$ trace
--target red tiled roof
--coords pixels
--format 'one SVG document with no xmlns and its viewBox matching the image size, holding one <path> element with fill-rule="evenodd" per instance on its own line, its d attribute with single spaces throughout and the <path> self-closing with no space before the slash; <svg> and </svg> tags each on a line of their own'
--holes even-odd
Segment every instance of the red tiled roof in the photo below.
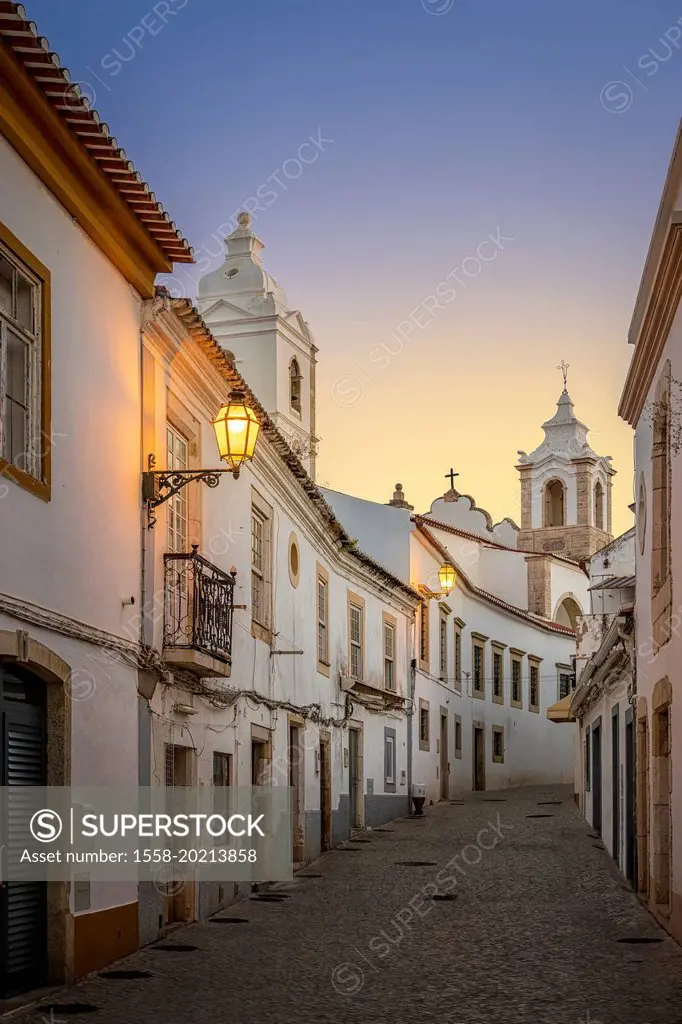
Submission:
<svg viewBox="0 0 682 1024">
<path fill-rule="evenodd" d="M 0 0 L 0 39 L 10 49 L 65 124 L 154 240 L 170 262 L 193 263 L 193 251 L 118 143 L 76 83 L 72 82 L 68 69 L 62 66 L 59 56 L 51 50 L 47 39 L 40 35 L 34 22 L 28 20 L 24 6 L 11 0 Z"/>
<path fill-rule="evenodd" d="M 560 634 L 569 637 L 575 637 L 575 630 L 539 616 L 531 614 L 526 610 L 514 606 L 495 595 L 480 588 L 472 582 L 446 549 L 430 531 L 423 520 L 419 522 L 420 517 L 414 517 L 418 528 L 435 548 L 443 559 L 454 567 L 458 577 L 469 592 L 515 616 L 521 618 L 543 630 Z"/>
</svg>

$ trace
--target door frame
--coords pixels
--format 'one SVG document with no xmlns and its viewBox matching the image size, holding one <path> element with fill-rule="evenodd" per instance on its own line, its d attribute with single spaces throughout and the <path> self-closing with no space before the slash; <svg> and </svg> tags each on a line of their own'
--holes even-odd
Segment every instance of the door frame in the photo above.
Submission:
<svg viewBox="0 0 682 1024">
<path fill-rule="evenodd" d="M 592 810 L 592 826 L 598 834 L 602 835 L 603 784 L 602 761 L 602 719 L 600 715 L 591 725 L 591 757 L 592 761 L 591 768 Z"/>
<path fill-rule="evenodd" d="M 0 630 L 0 671 L 5 667 L 11 671 L 23 671 L 46 685 L 46 716 L 47 786 L 63 787 L 71 785 L 71 743 L 72 725 L 71 704 L 68 691 L 71 681 L 72 668 L 56 652 L 33 638 L 26 630 Z M 47 979 L 49 984 L 72 984 L 75 973 L 74 931 L 69 901 L 69 883 L 65 881 L 47 882 L 48 921 L 47 926 Z"/>
<path fill-rule="evenodd" d="M 440 709 L 439 758 L 440 778 L 440 796 L 441 800 L 449 800 L 449 719 L 448 710 L 441 706 Z"/>
<path fill-rule="evenodd" d="M 486 791 L 486 751 L 485 724 L 479 720 L 472 723 L 472 769 L 473 773 L 472 790 L 481 792 Z M 479 754 L 477 734 L 480 738 L 480 758 Z"/>
<path fill-rule="evenodd" d="M 319 774 L 320 790 L 320 831 L 321 853 L 331 849 L 332 843 L 331 776 L 331 734 L 325 730 L 321 730 L 319 734 L 319 748 L 320 770 Z"/>
<path fill-rule="evenodd" d="M 632 886 L 636 889 L 637 879 L 637 840 L 636 817 L 636 724 L 633 707 L 628 707 L 625 716 L 625 852 L 625 875 Z"/>
<path fill-rule="evenodd" d="M 361 724 L 350 724 L 349 729 L 348 745 L 349 753 L 348 778 L 349 782 L 349 833 L 357 829 L 363 829 L 365 822 L 364 792 L 363 755 L 363 728 Z M 352 751 L 350 737 L 351 733 L 355 735 L 355 765 L 353 765 Z M 353 800 L 351 794 L 352 785 L 355 790 L 355 822 L 352 819 Z M 351 782 L 354 776 L 354 783 Z"/>
<path fill-rule="evenodd" d="M 288 782 L 292 791 L 292 854 L 294 865 L 302 865 L 305 859 L 305 749 L 302 741 L 305 725 L 303 720 L 289 715 L 288 720 L 288 757 L 289 777 Z"/>
</svg>

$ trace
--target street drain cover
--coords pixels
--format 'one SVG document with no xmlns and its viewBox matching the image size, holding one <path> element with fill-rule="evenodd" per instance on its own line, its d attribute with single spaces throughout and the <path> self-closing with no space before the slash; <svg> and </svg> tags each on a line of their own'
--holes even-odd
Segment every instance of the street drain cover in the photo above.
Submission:
<svg viewBox="0 0 682 1024">
<path fill-rule="evenodd" d="M 387 833 L 393 833 L 395 830 L 391 828 L 377 828 L 373 830 L 376 832 Z"/>
<path fill-rule="evenodd" d="M 464 805 L 466 801 L 453 799 L 448 801 L 450 804 L 463 805 Z"/>
<path fill-rule="evenodd" d="M 505 798 L 484 798 L 484 802 L 507 802 Z"/>
<path fill-rule="evenodd" d="M 352 842 L 357 843 L 370 843 L 373 841 L 370 839 L 360 838 L 362 839 L 356 839 L 352 840 Z"/>
<path fill-rule="evenodd" d="M 436 862 L 418 861 L 404 861 L 402 862 L 395 862 L 401 866 L 412 866 L 416 867 L 429 866 L 437 866 Z"/>
<path fill-rule="evenodd" d="M 153 976 L 150 972 L 142 970 L 113 970 L 109 971 L 104 971 L 99 973 L 99 977 L 109 980 L 129 980 L 149 978 Z"/>
<path fill-rule="evenodd" d="M 453 901 L 457 899 L 457 894 L 437 894 L 432 897 L 432 900 L 437 901 Z"/>
<path fill-rule="evenodd" d="M 283 896 L 267 895 L 259 895 L 249 897 L 253 901 L 271 903 L 279 903 L 283 902 Z"/>
<path fill-rule="evenodd" d="M 156 951 L 169 952 L 189 952 L 198 951 L 200 948 L 193 945 L 177 944 L 166 944 L 153 946 L 151 948 Z"/>
<path fill-rule="evenodd" d="M 527 814 L 525 818 L 548 818 L 554 816 L 554 815 L 546 813 L 533 813 L 531 814 Z"/>
<path fill-rule="evenodd" d="M 646 944 L 659 943 L 663 942 L 663 939 L 658 937 L 636 936 L 632 936 L 619 939 L 616 942 L 630 944 Z"/>
<path fill-rule="evenodd" d="M 38 1005 L 35 1011 L 48 1012 L 52 1015 L 75 1015 L 89 1013 L 97 1011 L 98 1007 L 91 1004 L 73 1002 L 75 1003 L 65 1003 L 61 1004 L 57 1003 Z"/>
<path fill-rule="evenodd" d="M 352 847 L 338 847 L 336 852 L 362 852 L 362 851 Z"/>
<path fill-rule="evenodd" d="M 546 801 L 542 801 L 538 802 L 537 806 L 557 806 L 561 805 L 562 801 L 558 800 L 550 800 Z"/>
<path fill-rule="evenodd" d="M 313 873 L 308 874 L 297 874 L 295 878 L 310 879 L 316 879 L 325 877 L 325 875 Z"/>
<path fill-rule="evenodd" d="M 215 918 L 209 919 L 209 923 L 220 924 L 234 924 L 249 923 L 248 919 L 243 918 L 239 917 L 227 917 L 223 918 Z"/>
</svg>

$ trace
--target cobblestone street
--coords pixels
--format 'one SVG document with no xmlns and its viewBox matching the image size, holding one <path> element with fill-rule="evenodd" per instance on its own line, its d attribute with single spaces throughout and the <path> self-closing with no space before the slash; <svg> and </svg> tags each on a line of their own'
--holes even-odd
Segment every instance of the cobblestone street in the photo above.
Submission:
<svg viewBox="0 0 682 1024">
<path fill-rule="evenodd" d="M 166 941 L 199 947 L 195 952 L 161 952 L 149 947 L 116 966 L 151 972 L 144 980 L 89 979 L 56 1000 L 92 1003 L 99 1011 L 88 1018 L 102 1024 L 185 1024 L 190 1021 L 232 1024 L 264 1024 L 268 1022 L 443 1022 L 461 1024 L 498 1021 L 564 1024 L 669 1024 L 682 1020 L 682 953 L 677 945 L 661 931 L 621 879 L 607 854 L 579 816 L 567 789 L 533 789 L 468 795 L 428 809 L 425 821 L 400 819 L 352 844 L 354 852 L 332 851 L 290 883 L 275 888 L 288 896 L 277 903 L 247 899 L 219 916 L 247 920 L 219 925 L 212 922 L 187 927 Z M 21 1011 L 15 1019 L 39 1020 L 36 1006 Z"/>
</svg>

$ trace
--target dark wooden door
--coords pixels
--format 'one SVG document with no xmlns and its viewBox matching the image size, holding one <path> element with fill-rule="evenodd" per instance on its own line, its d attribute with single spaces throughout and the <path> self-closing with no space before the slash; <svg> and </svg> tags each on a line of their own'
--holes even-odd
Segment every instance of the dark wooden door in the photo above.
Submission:
<svg viewBox="0 0 682 1024">
<path fill-rule="evenodd" d="M 349 729 L 349 794 L 350 816 L 350 829 L 356 828 L 358 824 L 358 804 L 357 800 L 358 794 L 358 738 L 356 729 Z"/>
<path fill-rule="evenodd" d="M 635 747 L 635 726 L 632 711 L 629 711 L 629 718 L 626 722 L 625 733 L 625 856 L 625 873 L 632 886 L 636 886 L 637 869 L 636 864 L 636 831 L 635 808 L 636 776 Z"/>
<path fill-rule="evenodd" d="M 45 684 L 35 676 L 0 664 L 0 785 L 8 787 L 47 786 L 46 753 L 46 701 Z M 47 972 L 47 884 L 28 880 L 0 883 L 0 999 L 45 985 Z M 0 828 L 6 849 L 2 852 L 11 859 L 14 852 L 12 818 L 4 803 Z"/>
<path fill-rule="evenodd" d="M 601 744 L 601 726 L 592 727 L 591 737 L 592 753 L 592 826 L 601 836 L 602 826 L 602 767 Z"/>
<path fill-rule="evenodd" d="M 473 736 L 474 740 L 473 747 L 474 790 L 480 791 L 484 791 L 486 787 L 485 776 L 485 745 L 484 732 L 482 728 L 474 727 L 474 731 Z"/>
</svg>

